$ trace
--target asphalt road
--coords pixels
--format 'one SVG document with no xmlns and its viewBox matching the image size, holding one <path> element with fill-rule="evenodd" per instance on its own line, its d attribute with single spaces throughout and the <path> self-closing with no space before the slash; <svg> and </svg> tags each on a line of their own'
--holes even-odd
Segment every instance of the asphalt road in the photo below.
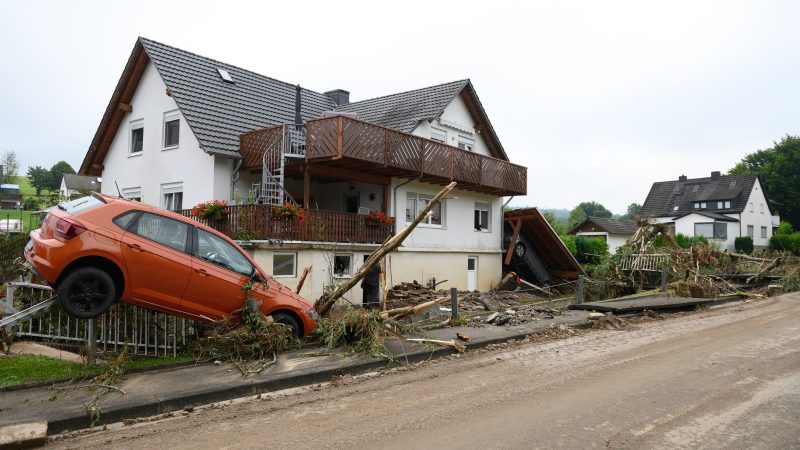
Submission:
<svg viewBox="0 0 800 450">
<path fill-rule="evenodd" d="M 246 400 L 146 423 L 112 426 L 105 431 L 51 441 L 50 446 L 77 448 L 282 448 L 565 448 L 800 448 L 800 293 L 774 299 L 666 318 L 629 322 L 627 329 L 582 331 L 554 340 L 526 343 L 425 364 L 410 370 L 402 370 Z"/>
</svg>

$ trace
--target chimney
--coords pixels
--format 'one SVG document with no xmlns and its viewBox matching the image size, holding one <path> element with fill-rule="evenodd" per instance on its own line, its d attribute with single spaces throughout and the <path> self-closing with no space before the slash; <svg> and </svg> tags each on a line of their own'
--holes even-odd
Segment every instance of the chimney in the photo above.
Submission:
<svg viewBox="0 0 800 450">
<path fill-rule="evenodd" d="M 341 89 L 336 89 L 334 90 L 325 92 L 323 93 L 327 96 L 338 106 L 344 105 L 349 103 L 349 91 Z"/>
<path fill-rule="evenodd" d="M 721 172 L 719 171 L 712 171 L 711 174 L 711 179 L 719 179 L 721 174 Z"/>
<path fill-rule="evenodd" d="M 687 176 L 683 175 L 681 175 L 680 177 L 679 175 L 678 181 L 683 182 L 687 181 Z"/>
</svg>

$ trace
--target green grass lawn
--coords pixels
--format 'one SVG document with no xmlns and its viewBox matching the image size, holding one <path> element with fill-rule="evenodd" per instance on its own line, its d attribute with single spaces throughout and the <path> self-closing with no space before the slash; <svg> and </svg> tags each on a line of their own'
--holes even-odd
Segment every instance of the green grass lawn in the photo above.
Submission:
<svg viewBox="0 0 800 450">
<path fill-rule="evenodd" d="M 34 187 L 30 183 L 28 177 L 24 176 L 18 176 L 14 178 L 14 183 L 19 185 L 20 193 L 24 196 L 36 196 L 36 191 Z"/>
<path fill-rule="evenodd" d="M 16 219 L 17 220 L 22 219 L 25 232 L 29 232 L 31 229 L 35 229 L 39 227 L 40 221 L 41 218 L 37 216 L 31 217 L 33 211 L 0 209 L 0 222 L 5 221 L 8 219 L 12 220 Z"/>
<path fill-rule="evenodd" d="M 90 367 L 82 363 L 61 360 L 44 356 L 32 355 L 16 355 L 14 356 L 0 356 L 0 387 L 5 386 L 61 378 L 84 377 L 101 373 L 104 368 L 103 364 Z M 125 362 L 125 371 L 137 368 L 157 366 L 194 359 L 190 356 L 180 356 L 176 358 L 165 357 L 142 359 L 130 359 Z"/>
</svg>

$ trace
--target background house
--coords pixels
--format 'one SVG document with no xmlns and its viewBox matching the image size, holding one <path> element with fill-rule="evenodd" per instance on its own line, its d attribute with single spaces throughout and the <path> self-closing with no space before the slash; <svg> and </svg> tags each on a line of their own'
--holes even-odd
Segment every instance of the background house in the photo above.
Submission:
<svg viewBox="0 0 800 450">
<path fill-rule="evenodd" d="M 677 180 L 654 183 L 640 211 L 640 216 L 652 218 L 655 222 L 670 224 L 675 234 L 680 233 L 689 236 L 701 236 L 719 244 L 722 250 L 733 251 L 735 238 L 742 236 L 749 236 L 753 238 L 754 246 L 758 248 L 768 248 L 773 231 L 773 225 L 779 222 L 777 216 L 772 216 L 767 195 L 757 174 L 722 175 L 716 170 L 710 177 L 690 179 L 681 175 Z"/>
<path fill-rule="evenodd" d="M 340 89 L 319 93 L 146 39 L 138 39 L 80 169 L 81 175 L 103 175 L 103 192 L 116 195 L 116 182 L 123 196 L 168 209 L 185 211 L 200 202 L 215 199 L 250 205 L 230 209 L 227 223 L 214 225 L 236 238 L 246 238 L 257 261 L 283 283 L 293 288 L 303 267 L 315 266 L 301 293 L 311 298 L 321 294 L 325 286 L 352 275 L 379 243 L 415 217 L 442 186 L 454 180 L 460 184 L 390 258 L 388 281 L 449 280 L 441 286 L 486 290 L 498 282 L 501 275 L 502 197 L 526 194 L 526 168 L 510 163 L 469 79 L 356 102 L 349 102 L 349 92 Z M 274 220 L 270 205 L 296 201 L 307 210 L 305 222 Z M 394 224 L 371 225 L 364 219 L 368 212 L 383 212 L 397 220 Z M 360 290 L 351 291 L 350 301 L 360 302 Z"/>
<path fill-rule="evenodd" d="M 636 221 L 624 219 L 593 217 L 589 217 L 567 232 L 574 235 L 593 237 L 603 239 L 608 245 L 608 249 L 609 253 L 614 254 L 619 247 L 624 245 L 629 238 L 633 236 L 637 229 Z"/>
<path fill-rule="evenodd" d="M 69 199 L 76 195 L 86 194 L 93 191 L 101 192 L 101 187 L 100 178 L 93 176 L 86 176 L 74 174 L 64 174 L 61 183 L 59 191 L 59 195 L 61 199 Z"/>
</svg>

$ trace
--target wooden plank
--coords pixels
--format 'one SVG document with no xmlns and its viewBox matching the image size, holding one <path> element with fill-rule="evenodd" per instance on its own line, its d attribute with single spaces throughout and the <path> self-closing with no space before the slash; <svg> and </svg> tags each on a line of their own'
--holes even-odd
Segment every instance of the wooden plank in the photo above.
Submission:
<svg viewBox="0 0 800 450">
<path fill-rule="evenodd" d="M 511 261 L 513 254 L 514 248 L 518 239 L 522 223 L 522 220 L 517 220 L 513 227 L 513 233 L 510 245 L 506 253 L 504 264 L 509 265 Z"/>
</svg>

